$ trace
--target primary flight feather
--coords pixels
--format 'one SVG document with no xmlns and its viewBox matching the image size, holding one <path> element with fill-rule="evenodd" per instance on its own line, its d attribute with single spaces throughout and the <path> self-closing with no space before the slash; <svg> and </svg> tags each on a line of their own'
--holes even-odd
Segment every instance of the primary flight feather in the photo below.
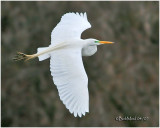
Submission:
<svg viewBox="0 0 160 128">
<path fill-rule="evenodd" d="M 53 81 L 56 86 L 57 87 L 60 98 L 63 103 L 70 112 L 71 113 L 73 113 L 75 117 L 85 115 L 86 112 L 89 112 L 89 105 L 88 82 L 88 78 L 83 65 L 82 56 L 90 56 L 94 54 L 97 50 L 97 45 L 104 44 L 109 44 L 114 42 L 105 41 L 101 41 L 94 39 L 81 39 L 81 33 L 87 29 L 91 27 L 91 25 L 88 21 L 86 13 L 67 13 L 62 16 L 61 20 L 53 30 L 51 34 L 51 44 L 47 47 L 39 48 L 37 49 L 37 53 L 32 55 L 27 55 L 23 53 L 18 52 L 18 56 L 14 59 L 17 60 L 23 60 L 21 59 L 28 60 L 37 57 L 38 57 L 40 62 L 48 58 L 50 58 L 50 68 L 51 74 L 53 77 Z"/>
</svg>

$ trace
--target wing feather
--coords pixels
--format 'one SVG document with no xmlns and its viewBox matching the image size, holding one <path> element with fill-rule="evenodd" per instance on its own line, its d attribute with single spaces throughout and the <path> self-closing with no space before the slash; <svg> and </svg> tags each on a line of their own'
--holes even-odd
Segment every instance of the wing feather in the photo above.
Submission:
<svg viewBox="0 0 160 128">
<path fill-rule="evenodd" d="M 54 51 L 51 53 L 50 68 L 53 79 L 54 82 L 57 87 L 59 94 L 60 98 L 65 105 L 68 110 L 69 108 L 70 113 L 73 113 L 75 117 L 77 116 L 81 117 L 83 113 L 84 116 L 87 111 L 88 111 L 89 105 L 88 85 L 88 78 L 85 71 L 82 60 L 81 49 L 70 49 L 68 50 L 64 49 L 60 49 L 55 52 Z"/>
</svg>

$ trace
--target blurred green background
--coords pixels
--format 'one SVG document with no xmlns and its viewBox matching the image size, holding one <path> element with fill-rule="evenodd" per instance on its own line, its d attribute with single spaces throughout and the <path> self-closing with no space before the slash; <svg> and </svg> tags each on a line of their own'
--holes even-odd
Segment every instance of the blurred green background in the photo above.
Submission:
<svg viewBox="0 0 160 128">
<path fill-rule="evenodd" d="M 1 63 L 2 69 L 1 104 L 1 126 L 76 126 L 159 126 L 159 119 L 158 115 L 159 111 L 159 84 L 158 80 L 159 76 L 159 10 L 159 2 L 77 2 L 22 2 L 2 2 L 1 7 L 1 21 L 2 25 L 1 34 Z M 56 87 L 53 83 L 49 67 L 49 59 L 40 63 L 37 59 L 25 63 L 23 62 L 14 62 L 12 59 L 17 51 L 32 54 L 36 52 L 38 47 L 47 47 L 50 43 L 50 35 L 52 30 L 60 20 L 61 16 L 68 12 L 87 12 L 88 19 L 92 26 L 93 27 L 82 34 L 82 38 L 95 38 L 101 40 L 107 40 L 117 42 L 113 45 L 98 46 L 98 52 L 92 56 L 83 58 L 86 71 L 88 75 L 89 81 L 90 112 L 81 118 L 76 118 L 72 115 L 68 111 L 60 100 Z M 115 121 L 116 116 L 148 117 L 148 121 Z"/>
</svg>

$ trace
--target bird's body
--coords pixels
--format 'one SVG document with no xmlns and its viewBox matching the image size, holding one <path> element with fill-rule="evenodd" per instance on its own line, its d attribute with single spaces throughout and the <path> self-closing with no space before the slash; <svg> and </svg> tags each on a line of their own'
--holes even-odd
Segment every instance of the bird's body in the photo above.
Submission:
<svg viewBox="0 0 160 128">
<path fill-rule="evenodd" d="M 81 39 L 81 33 L 85 30 L 91 27 L 90 23 L 88 22 L 86 13 L 68 13 L 63 16 L 62 16 L 61 20 L 53 30 L 51 34 L 51 43 L 48 47 L 42 48 L 38 48 L 37 50 L 37 54 L 30 55 L 26 55 L 22 53 L 18 53 L 23 58 L 28 60 L 33 58 L 38 57 L 40 62 L 41 61 L 50 58 L 50 68 L 51 74 L 53 77 L 53 81 L 57 88 L 59 93 L 60 98 L 65 105 L 67 109 L 69 109 L 70 113 L 73 113 L 75 117 L 85 115 L 86 112 L 89 112 L 89 105 L 88 82 L 88 78 L 83 65 L 82 56 L 90 56 L 94 54 L 97 50 L 97 45 L 103 44 L 106 43 L 112 43 L 114 42 L 103 41 L 99 41 L 95 39 Z"/>
</svg>

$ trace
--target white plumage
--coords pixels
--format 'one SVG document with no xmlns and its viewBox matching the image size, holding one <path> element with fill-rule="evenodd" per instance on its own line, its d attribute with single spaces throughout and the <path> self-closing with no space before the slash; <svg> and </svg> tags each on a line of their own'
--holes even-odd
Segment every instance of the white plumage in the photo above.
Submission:
<svg viewBox="0 0 160 128">
<path fill-rule="evenodd" d="M 51 73 L 53 77 L 53 80 L 58 90 L 60 98 L 70 112 L 75 114 L 73 115 L 76 117 L 78 113 L 79 118 L 83 115 L 81 114 L 85 115 L 85 112 L 89 112 L 89 105 L 88 84 L 88 78 L 85 71 L 82 60 L 81 50 L 80 48 L 78 49 L 64 49 L 54 52 L 51 54 L 50 67 Z M 92 27 L 91 26 L 87 19 L 86 13 L 82 14 L 81 12 L 80 16 L 78 13 L 68 13 L 63 16 L 62 16 L 61 20 L 58 24 L 53 30 L 51 36 L 51 45 L 67 41 L 67 40 L 80 39 L 81 37 L 81 33 L 88 28 Z"/>
<path fill-rule="evenodd" d="M 67 109 L 69 109 L 70 113 L 73 113 L 75 117 L 85 115 L 86 112 L 89 112 L 89 104 L 88 83 L 88 78 L 85 71 L 83 64 L 81 51 L 83 51 L 81 47 L 77 48 L 73 48 L 75 49 L 69 47 L 69 48 L 60 49 L 56 51 L 51 52 L 49 56 L 49 54 L 44 54 L 40 56 L 39 57 L 39 61 L 41 61 L 46 59 L 50 57 L 50 68 L 51 74 L 53 77 L 54 84 L 56 85 L 59 93 L 60 98 L 65 105 Z M 50 47 L 55 46 L 60 43 L 65 42 L 73 40 L 80 40 L 81 36 L 81 33 L 85 30 L 91 27 L 90 23 L 88 22 L 86 13 L 75 13 L 68 13 L 64 15 L 63 15 L 60 22 L 57 25 L 53 30 L 51 34 L 51 43 Z M 38 48 L 38 53 L 44 50 L 46 48 Z"/>
<path fill-rule="evenodd" d="M 15 58 L 15 60 L 19 60 L 24 59 L 28 60 L 37 57 L 38 57 L 40 62 L 48 58 L 50 58 L 50 68 L 51 74 L 53 77 L 53 81 L 56 86 L 57 87 L 60 98 L 65 105 L 67 109 L 69 109 L 70 113 L 73 113 L 75 117 L 85 115 L 86 112 L 89 112 L 89 105 L 88 82 L 88 78 L 83 65 L 82 56 L 90 56 L 96 53 L 97 49 L 97 45 L 104 44 L 112 43 L 114 42 L 103 41 L 99 41 L 95 39 L 81 39 L 81 33 L 85 30 L 91 27 L 90 23 L 88 22 L 86 13 L 68 13 L 64 15 L 63 15 L 60 22 L 57 25 L 53 30 L 51 34 L 51 43 L 49 47 L 38 48 L 37 50 L 37 54 L 29 55 L 27 55 L 23 53 L 18 52 L 18 58 Z"/>
</svg>

